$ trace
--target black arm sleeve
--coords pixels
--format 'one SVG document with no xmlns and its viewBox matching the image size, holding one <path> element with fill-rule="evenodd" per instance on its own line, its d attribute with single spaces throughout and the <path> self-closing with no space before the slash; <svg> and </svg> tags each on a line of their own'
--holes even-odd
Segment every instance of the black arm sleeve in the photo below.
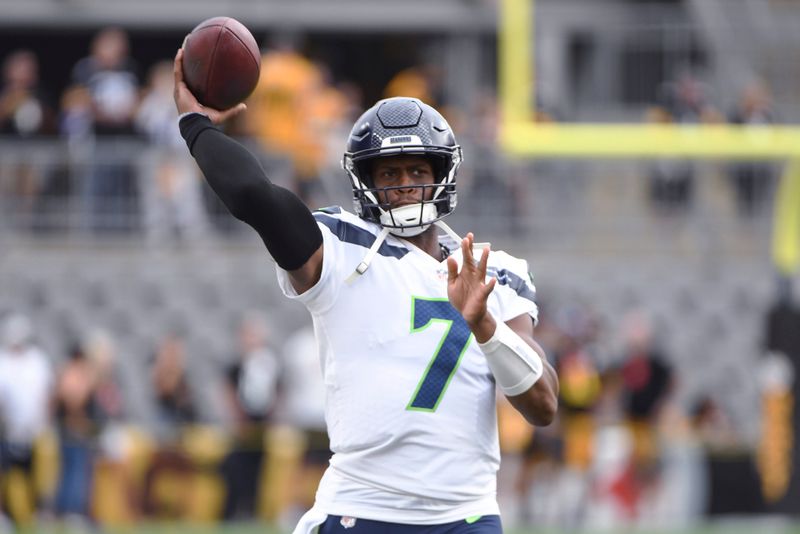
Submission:
<svg viewBox="0 0 800 534">
<path fill-rule="evenodd" d="M 311 212 L 298 197 L 286 189 L 271 183 L 257 159 L 242 145 L 222 132 L 204 115 L 194 113 L 182 117 L 180 121 L 181 133 L 210 186 L 234 216 L 250 225 L 258 232 L 270 253 L 280 267 L 288 271 L 297 269 L 304 265 L 323 242 L 322 234 Z"/>
</svg>

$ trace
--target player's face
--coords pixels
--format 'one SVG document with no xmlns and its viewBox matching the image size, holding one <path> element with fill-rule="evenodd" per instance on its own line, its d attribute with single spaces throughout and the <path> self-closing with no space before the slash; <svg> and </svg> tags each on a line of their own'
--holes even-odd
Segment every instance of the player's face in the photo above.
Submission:
<svg viewBox="0 0 800 534">
<path fill-rule="evenodd" d="M 434 188 L 422 188 L 416 186 L 435 184 L 435 178 L 432 166 L 425 157 L 414 155 L 399 155 L 390 157 L 378 158 L 372 167 L 372 180 L 375 188 L 391 188 L 382 192 L 380 201 L 388 204 L 393 208 L 408 204 L 418 203 L 432 198 Z"/>
</svg>

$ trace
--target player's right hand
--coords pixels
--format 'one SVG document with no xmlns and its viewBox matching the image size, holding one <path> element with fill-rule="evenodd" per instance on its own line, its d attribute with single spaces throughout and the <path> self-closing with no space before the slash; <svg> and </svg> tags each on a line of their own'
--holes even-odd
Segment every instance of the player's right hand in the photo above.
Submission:
<svg viewBox="0 0 800 534">
<path fill-rule="evenodd" d="M 179 115 L 180 114 L 192 112 L 197 112 L 207 115 L 214 124 L 218 124 L 222 123 L 246 109 L 246 105 L 241 103 L 227 110 L 218 110 L 201 105 L 194 95 L 193 95 L 184 81 L 182 64 L 183 50 L 181 47 L 177 53 L 174 60 L 174 98 Z"/>
<path fill-rule="evenodd" d="M 474 237 L 470 231 L 462 240 L 461 246 L 462 252 L 462 264 L 459 272 L 457 262 L 453 256 L 447 257 L 448 279 L 447 291 L 449 301 L 454 308 L 460 312 L 478 341 L 485 342 L 493 335 L 497 324 L 488 309 L 488 298 L 497 283 L 495 276 L 486 281 L 489 255 L 490 251 L 488 246 L 484 248 L 480 260 L 476 262 L 473 255 Z"/>
</svg>

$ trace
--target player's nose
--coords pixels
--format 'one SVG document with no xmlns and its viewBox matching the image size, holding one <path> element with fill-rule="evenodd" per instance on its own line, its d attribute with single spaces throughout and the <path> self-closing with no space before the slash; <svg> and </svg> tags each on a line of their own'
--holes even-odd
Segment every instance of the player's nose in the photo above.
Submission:
<svg viewBox="0 0 800 534">
<path fill-rule="evenodd" d="M 405 190 L 417 184 L 413 177 L 411 172 L 407 170 L 402 170 L 401 174 L 398 181 L 398 185 Z"/>
</svg>

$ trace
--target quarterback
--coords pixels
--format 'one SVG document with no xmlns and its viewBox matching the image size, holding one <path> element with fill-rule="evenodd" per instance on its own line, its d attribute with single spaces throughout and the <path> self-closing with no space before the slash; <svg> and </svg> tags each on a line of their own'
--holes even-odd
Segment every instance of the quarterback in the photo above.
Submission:
<svg viewBox="0 0 800 534">
<path fill-rule="evenodd" d="M 284 294 L 305 304 L 313 319 L 326 391 L 326 421 L 334 454 L 320 483 L 313 508 L 303 516 L 294 533 L 501 533 L 502 529 L 496 495 L 496 473 L 500 462 L 495 405 L 497 387 L 532 425 L 548 425 L 557 410 L 558 379 L 533 336 L 538 311 L 526 261 L 475 243 L 471 232 L 461 239 L 442 220 L 456 208 L 456 175 L 463 156 L 449 125 L 435 109 L 414 98 L 393 98 L 378 102 L 357 120 L 348 139 L 343 164 L 353 190 L 355 214 L 334 207 L 312 212 L 292 193 L 271 183 L 252 154 L 214 126 L 245 109 L 214 110 L 202 107 L 183 83 L 180 50 L 175 59 L 175 96 L 183 136 L 207 180 L 233 215 L 255 228 L 277 265 L 278 282 Z"/>
</svg>

